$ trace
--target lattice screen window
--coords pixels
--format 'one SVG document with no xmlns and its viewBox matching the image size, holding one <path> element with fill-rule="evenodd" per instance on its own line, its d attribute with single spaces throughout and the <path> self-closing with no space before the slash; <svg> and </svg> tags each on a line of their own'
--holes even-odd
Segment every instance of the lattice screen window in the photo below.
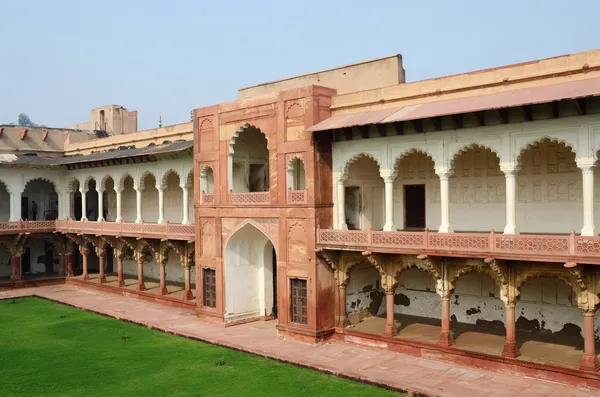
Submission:
<svg viewBox="0 0 600 397">
<path fill-rule="evenodd" d="M 292 322 L 300 324 L 307 324 L 307 281 L 300 279 L 291 279 L 291 312 Z"/>
<path fill-rule="evenodd" d="M 204 302 L 204 306 L 209 307 L 216 307 L 216 271 L 213 269 L 203 269 L 203 280 Z"/>
</svg>

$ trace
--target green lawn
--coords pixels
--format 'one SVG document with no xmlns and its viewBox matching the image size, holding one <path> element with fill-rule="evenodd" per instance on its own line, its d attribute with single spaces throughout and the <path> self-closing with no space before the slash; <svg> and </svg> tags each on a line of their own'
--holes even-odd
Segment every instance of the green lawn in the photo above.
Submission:
<svg viewBox="0 0 600 397">
<path fill-rule="evenodd" d="M 11 396 L 235 396 L 401 396 L 401 394 L 247 354 L 174 336 L 40 299 L 34 298 L 0 301 L 0 396 Z"/>
</svg>

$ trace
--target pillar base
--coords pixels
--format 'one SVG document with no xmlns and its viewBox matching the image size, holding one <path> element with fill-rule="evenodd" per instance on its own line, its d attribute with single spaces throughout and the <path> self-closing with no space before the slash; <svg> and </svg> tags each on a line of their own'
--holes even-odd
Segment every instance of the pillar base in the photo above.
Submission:
<svg viewBox="0 0 600 397">
<path fill-rule="evenodd" d="M 519 234 L 515 226 L 506 226 L 503 232 L 503 234 L 511 235 L 515 235 Z"/>
<path fill-rule="evenodd" d="M 142 282 L 143 283 L 138 283 L 136 287 L 136 291 L 145 291 L 146 289 L 146 287 L 144 283 Z"/>
<path fill-rule="evenodd" d="M 596 236 L 596 231 L 595 226 L 591 225 L 587 225 L 589 226 L 584 226 L 581 231 L 581 236 Z"/>
<path fill-rule="evenodd" d="M 167 290 L 166 286 L 161 286 L 163 287 L 160 287 L 159 291 L 159 295 L 163 296 L 168 294 L 168 290 Z"/>
<path fill-rule="evenodd" d="M 581 360 L 580 369 L 581 371 L 592 372 L 597 372 L 600 367 L 597 356 L 592 354 L 588 354 L 584 353 Z"/>
<path fill-rule="evenodd" d="M 125 286 L 124 280 L 120 279 L 118 279 L 117 282 L 116 286 L 120 288 L 126 287 Z"/>
<path fill-rule="evenodd" d="M 519 356 L 520 356 L 520 352 L 515 342 L 505 342 L 504 348 L 502 354 L 503 357 L 508 358 L 515 358 Z"/>
<path fill-rule="evenodd" d="M 439 233 L 453 233 L 454 231 L 450 224 L 446 225 L 441 225 L 438 230 Z"/>
<path fill-rule="evenodd" d="M 393 337 L 397 335 L 399 333 L 395 324 L 391 326 L 386 324 L 383 335 L 387 337 Z"/>
<path fill-rule="evenodd" d="M 184 291 L 183 298 L 185 300 L 192 300 L 194 299 L 193 294 L 190 289 L 186 291 Z"/>
<path fill-rule="evenodd" d="M 101 276 L 99 276 L 98 281 L 99 284 L 106 283 L 106 281 L 107 281 L 105 276 L 103 275 Z"/>
<path fill-rule="evenodd" d="M 390 225 L 386 224 L 385 226 L 384 224 L 383 231 L 395 231 L 397 230 L 395 225 L 393 224 Z"/>
<path fill-rule="evenodd" d="M 82 276 L 83 280 L 87 280 L 89 279 L 89 275 L 87 273 L 83 273 Z"/>
<path fill-rule="evenodd" d="M 336 322 L 336 323 L 340 328 L 344 328 L 350 325 L 348 318 L 345 316 L 340 316 L 342 317 L 337 317 Z"/>
<path fill-rule="evenodd" d="M 439 341 L 438 339 L 437 345 L 445 347 L 449 347 L 454 344 L 454 340 L 452 331 L 441 331 L 440 334 Z"/>
</svg>

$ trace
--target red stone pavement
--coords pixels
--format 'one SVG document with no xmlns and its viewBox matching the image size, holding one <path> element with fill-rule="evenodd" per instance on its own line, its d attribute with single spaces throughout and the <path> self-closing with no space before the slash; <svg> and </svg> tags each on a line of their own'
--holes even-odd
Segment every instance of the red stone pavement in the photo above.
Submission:
<svg viewBox="0 0 600 397">
<path fill-rule="evenodd" d="M 344 343 L 328 343 L 317 345 L 276 337 L 275 321 L 250 323 L 226 328 L 197 319 L 194 313 L 105 292 L 90 290 L 70 285 L 58 285 L 37 288 L 5 291 L 0 292 L 0 298 L 34 295 L 58 301 L 121 319 L 125 319 L 151 327 L 182 335 L 199 338 L 214 343 L 355 378 L 443 397 L 489 397 L 530 396 L 567 397 L 600 396 L 600 392 L 577 388 L 562 384 L 505 373 L 491 371 L 429 360 L 390 351 Z"/>
</svg>

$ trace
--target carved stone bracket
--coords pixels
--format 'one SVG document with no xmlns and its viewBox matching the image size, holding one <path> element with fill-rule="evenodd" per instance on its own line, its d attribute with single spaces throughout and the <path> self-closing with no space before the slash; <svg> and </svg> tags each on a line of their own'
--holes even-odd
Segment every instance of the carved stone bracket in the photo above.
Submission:
<svg viewBox="0 0 600 397">
<path fill-rule="evenodd" d="M 394 292 L 398 284 L 397 279 L 395 276 L 395 268 L 397 267 L 393 255 L 383 254 L 374 254 L 368 251 L 366 251 L 361 254 L 380 272 L 381 282 L 382 286 L 387 293 Z"/>
</svg>

